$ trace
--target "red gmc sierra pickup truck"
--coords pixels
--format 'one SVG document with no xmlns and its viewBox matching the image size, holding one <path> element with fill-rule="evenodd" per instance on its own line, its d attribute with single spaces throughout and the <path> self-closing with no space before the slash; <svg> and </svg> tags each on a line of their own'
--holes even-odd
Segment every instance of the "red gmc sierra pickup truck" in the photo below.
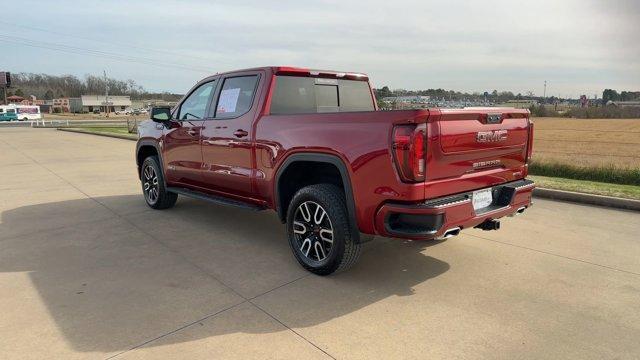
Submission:
<svg viewBox="0 0 640 360">
<path fill-rule="evenodd" d="M 199 81 L 175 107 L 155 107 L 151 112 L 151 121 L 140 123 L 136 157 L 145 200 L 154 209 L 170 209 L 181 195 L 254 210 L 274 209 L 286 225 L 289 243 L 298 262 L 309 271 L 324 275 L 349 268 L 358 258 L 362 243 L 376 235 L 417 240 L 442 239 L 457 235 L 462 229 L 474 227 L 496 231 L 500 225 L 499 218 L 521 213 L 531 205 L 533 182 L 526 179 L 532 148 L 533 127 L 527 110 L 499 108 L 432 109 L 379 111 L 366 74 L 313 70 L 289 67 L 264 67 L 217 74 Z"/>
</svg>

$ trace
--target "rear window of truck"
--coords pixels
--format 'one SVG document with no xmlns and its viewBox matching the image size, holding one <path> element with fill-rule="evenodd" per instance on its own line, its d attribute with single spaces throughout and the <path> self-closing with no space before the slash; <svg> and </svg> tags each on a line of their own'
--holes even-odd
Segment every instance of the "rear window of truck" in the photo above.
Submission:
<svg viewBox="0 0 640 360">
<path fill-rule="evenodd" d="M 374 107 L 369 84 L 365 81 L 288 76 L 277 76 L 275 89 L 272 96 L 271 109 L 271 114 L 301 114 L 335 112 L 373 111 Z"/>
<path fill-rule="evenodd" d="M 258 75 L 252 75 L 250 76 L 245 76 L 233 77 L 225 79 L 224 84 L 220 93 L 216 108 L 215 118 L 230 118 L 239 116 L 248 112 L 251 107 L 254 93 L 258 79 Z"/>
</svg>

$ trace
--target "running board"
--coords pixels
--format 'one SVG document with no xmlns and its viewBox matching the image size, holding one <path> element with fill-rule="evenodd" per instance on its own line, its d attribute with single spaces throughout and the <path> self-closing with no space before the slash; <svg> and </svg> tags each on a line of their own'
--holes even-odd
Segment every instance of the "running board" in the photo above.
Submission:
<svg viewBox="0 0 640 360">
<path fill-rule="evenodd" d="M 251 210 L 257 211 L 264 210 L 265 207 L 221 196 L 213 195 L 191 190 L 185 188 L 177 187 L 167 187 L 167 191 L 181 195 L 222 205 L 231 206 Z"/>
</svg>

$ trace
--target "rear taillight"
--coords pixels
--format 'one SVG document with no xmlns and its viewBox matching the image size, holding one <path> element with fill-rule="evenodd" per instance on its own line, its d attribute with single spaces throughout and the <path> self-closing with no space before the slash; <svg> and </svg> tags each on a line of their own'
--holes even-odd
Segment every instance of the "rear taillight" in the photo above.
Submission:
<svg viewBox="0 0 640 360">
<path fill-rule="evenodd" d="M 404 182 L 419 182 L 425 180 L 425 170 L 426 166 L 425 159 L 426 147 L 425 130 L 425 126 L 407 125 L 400 125 L 395 127 L 393 131 L 392 146 L 394 161 L 400 177 Z"/>
<path fill-rule="evenodd" d="M 529 125 L 527 151 L 527 163 L 530 163 L 532 157 L 533 145 L 533 138 L 534 126 L 533 122 L 529 119 L 528 121 Z"/>
</svg>

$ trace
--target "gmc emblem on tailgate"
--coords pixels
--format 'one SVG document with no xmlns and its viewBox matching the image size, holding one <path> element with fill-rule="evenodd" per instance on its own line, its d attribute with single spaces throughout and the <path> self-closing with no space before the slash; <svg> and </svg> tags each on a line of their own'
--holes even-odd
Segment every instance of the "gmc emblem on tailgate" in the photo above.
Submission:
<svg viewBox="0 0 640 360">
<path fill-rule="evenodd" d="M 496 130 L 494 131 L 481 131 L 476 134 L 476 141 L 481 143 L 494 142 L 507 141 L 507 130 Z"/>
</svg>

